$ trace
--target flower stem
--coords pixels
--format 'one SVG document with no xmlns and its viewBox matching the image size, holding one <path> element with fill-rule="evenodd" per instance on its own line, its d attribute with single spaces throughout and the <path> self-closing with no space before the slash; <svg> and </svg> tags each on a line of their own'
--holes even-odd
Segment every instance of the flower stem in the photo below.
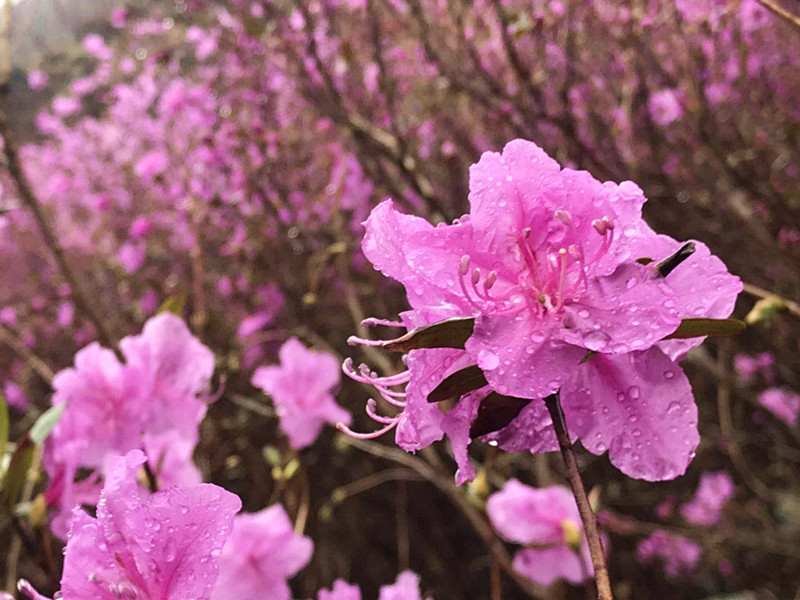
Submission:
<svg viewBox="0 0 800 600">
<path fill-rule="evenodd" d="M 592 509 L 579 473 L 577 464 L 570 439 L 564 414 L 559 399 L 559 394 L 555 393 L 545 398 L 544 400 L 551 417 L 563 460 L 566 470 L 566 477 L 575 498 L 583 524 L 593 565 L 598 593 L 598 600 L 613 600 L 611 586 L 602 545 L 598 530 L 596 517 Z"/>
</svg>

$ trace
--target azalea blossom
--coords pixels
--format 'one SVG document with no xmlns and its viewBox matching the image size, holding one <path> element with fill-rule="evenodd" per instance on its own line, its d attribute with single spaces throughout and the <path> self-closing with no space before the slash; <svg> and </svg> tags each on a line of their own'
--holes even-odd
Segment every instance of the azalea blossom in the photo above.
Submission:
<svg viewBox="0 0 800 600">
<path fill-rule="evenodd" d="M 253 374 L 252 384 L 271 396 L 277 408 L 281 428 L 288 437 L 292 447 L 298 449 L 303 448 L 313 443 L 325 423 L 350 422 L 350 414 L 337 405 L 332 394 L 340 380 L 340 367 L 335 358 L 327 353 L 309 350 L 296 338 L 291 338 L 284 343 L 279 352 L 280 365 L 259 367 Z"/>
<path fill-rule="evenodd" d="M 46 495 L 49 504 L 55 508 L 53 526 L 57 535 L 65 536 L 75 503 L 95 503 L 100 493 L 99 476 L 107 472 L 109 463 L 115 456 L 139 448 L 147 453 L 148 463 L 158 479 L 167 485 L 200 483 L 200 475 L 191 458 L 198 439 L 198 426 L 205 414 L 214 362 L 213 353 L 193 336 L 183 321 L 174 315 L 163 313 L 149 320 L 140 335 L 126 337 L 119 343 L 126 362 L 120 362 L 112 351 L 93 343 L 76 353 L 74 366 L 57 373 L 53 380 L 53 406 L 64 406 L 64 412 L 45 445 L 44 464 L 51 480 Z M 78 483 L 72 481 L 80 468 L 94 469 L 96 474 Z"/>
<path fill-rule="evenodd" d="M 308 563 L 313 553 L 313 542 L 308 538 L 295 533 L 291 521 L 282 506 L 275 505 L 257 513 L 236 515 L 233 525 L 233 529 L 219 557 L 219 578 L 211 600 L 226 600 L 233 598 L 240 600 L 259 600 L 266 598 L 273 600 L 290 600 L 291 594 L 287 581 Z"/>
<path fill-rule="evenodd" d="M 420 577 L 416 574 L 410 571 L 404 571 L 398 575 L 397 579 L 394 584 L 381 586 L 379 593 L 378 600 L 424 600 L 420 589 Z M 429 596 L 425 600 L 433 600 Z"/>
<path fill-rule="evenodd" d="M 729 474 L 723 471 L 709 473 L 704 473 L 701 477 L 695 496 L 681 507 L 681 513 L 691 524 L 706 526 L 713 525 L 719 522 L 724 506 L 734 495 L 734 484 Z"/>
<path fill-rule="evenodd" d="M 538 584 L 549 585 L 559 578 L 577 584 L 593 577 L 593 569 L 578 510 L 573 495 L 565 486 L 555 486 L 539 489 L 529 487 L 512 478 L 502 489 L 488 497 L 486 508 L 491 522 L 500 535 L 508 541 L 527 546 L 515 555 L 513 563 L 515 569 Z"/>
<path fill-rule="evenodd" d="M 138 600 L 209 600 L 217 577 L 217 561 L 233 525 L 234 514 L 242 507 L 238 497 L 215 485 L 205 484 L 189 487 L 172 487 L 148 496 L 137 481 L 137 472 L 147 459 L 141 451 L 136 450 L 113 459 L 102 493 L 95 519 L 76 506 L 65 552 L 60 597 L 68 599 L 118 600 L 123 597 Z M 34 600 L 46 600 L 22 580 L 19 588 Z"/>
<path fill-rule="evenodd" d="M 336 580 L 330 590 L 324 589 L 319 590 L 317 600 L 362 600 L 361 592 L 357 585 L 350 584 L 343 580 Z"/>
<path fill-rule="evenodd" d="M 788 425 L 793 427 L 796 426 L 800 417 L 800 395 L 786 389 L 778 388 L 769 388 L 760 393 L 758 397 L 759 403 L 765 408 Z"/>
<path fill-rule="evenodd" d="M 702 549 L 698 544 L 681 536 L 659 530 L 638 544 L 636 551 L 637 560 L 645 564 L 659 561 L 663 563 L 664 572 L 671 577 L 676 577 L 689 575 L 697 569 L 702 555 Z"/>
<path fill-rule="evenodd" d="M 455 318 L 474 318 L 474 328 L 463 348 L 412 349 L 406 358 L 408 372 L 382 377 L 348 361 L 344 368 L 353 379 L 374 385 L 387 402 L 403 409 L 396 418 L 380 417 L 370 402 L 366 411 L 384 425 L 378 434 L 397 427 L 396 443 L 412 452 L 446 435 L 453 441 L 461 481 L 473 476 L 466 454 L 471 427 L 484 399 L 494 392 L 506 397 L 532 400 L 504 430 L 482 438 L 510 451 L 549 451 L 557 448 L 548 412 L 540 399 L 559 391 L 570 431 L 595 455 L 608 451 L 612 463 L 630 476 L 651 480 L 674 478 L 684 472 L 698 443 L 697 414 L 689 382 L 676 362 L 705 338 L 665 340 L 688 317 L 724 318 L 730 315 L 742 283 L 700 241 L 684 244 L 653 232 L 640 216 L 645 197 L 633 182 L 601 183 L 586 172 L 563 169 L 532 142 L 517 140 L 507 144 L 502 154 L 487 152 L 470 170 L 470 213 L 448 225 L 433 226 L 423 219 L 399 213 L 389 200 L 375 208 L 366 223 L 363 252 L 378 270 L 404 284 L 411 308 L 395 323 L 374 319 L 365 322 L 413 329 Z M 465 397 L 445 416 L 428 402 L 428 395 L 446 378 L 471 365 L 480 368 L 486 383 Z M 353 343 L 381 344 L 353 337 Z"/>
</svg>

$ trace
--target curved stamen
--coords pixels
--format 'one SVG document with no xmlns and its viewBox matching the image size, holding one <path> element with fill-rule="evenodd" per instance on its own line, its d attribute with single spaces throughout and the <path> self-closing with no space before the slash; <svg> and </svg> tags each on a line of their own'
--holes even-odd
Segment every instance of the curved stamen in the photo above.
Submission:
<svg viewBox="0 0 800 600">
<path fill-rule="evenodd" d="M 356 439 L 367 440 L 375 439 L 390 431 L 396 427 L 400 420 L 397 416 L 392 422 L 381 428 L 371 433 L 359 433 L 354 431 L 344 424 L 340 422 L 336 424 L 336 429 L 348 436 Z"/>
<path fill-rule="evenodd" d="M 383 319 L 374 317 L 370 317 L 365 319 L 361 321 L 361 326 L 366 327 L 370 327 L 381 326 L 403 328 L 406 326 L 402 322 L 396 321 L 392 321 L 387 319 Z"/>
<path fill-rule="evenodd" d="M 377 413 L 377 404 L 374 399 L 370 398 L 367 402 L 365 409 L 366 414 L 372 419 L 379 423 L 385 424 L 394 423 L 397 419 L 397 417 L 388 417 L 382 416 Z"/>
</svg>

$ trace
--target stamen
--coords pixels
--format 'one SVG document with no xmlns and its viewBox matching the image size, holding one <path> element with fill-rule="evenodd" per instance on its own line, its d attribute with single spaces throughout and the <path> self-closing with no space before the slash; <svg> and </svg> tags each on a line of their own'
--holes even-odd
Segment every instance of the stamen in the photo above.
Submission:
<svg viewBox="0 0 800 600">
<path fill-rule="evenodd" d="M 354 431 L 344 424 L 340 422 L 336 424 L 336 428 L 341 432 L 350 437 L 362 440 L 368 440 L 375 439 L 390 431 L 396 427 L 400 419 L 397 417 L 384 427 L 371 433 L 359 433 Z"/>
<path fill-rule="evenodd" d="M 401 322 L 372 317 L 365 319 L 361 322 L 361 326 L 366 327 L 382 326 L 403 328 L 406 326 Z"/>
<path fill-rule="evenodd" d="M 470 258 L 468 255 L 463 255 L 460 261 L 460 265 L 459 269 L 461 276 L 465 276 L 469 270 Z"/>
<path fill-rule="evenodd" d="M 484 283 L 484 289 L 488 292 L 494 285 L 497 279 L 497 272 L 493 270 L 489 272 Z"/>
<path fill-rule="evenodd" d="M 481 273 L 479 268 L 475 268 L 472 273 L 471 279 L 472 283 L 473 286 L 477 286 L 480 280 Z"/>
<path fill-rule="evenodd" d="M 554 214 L 554 217 L 563 223 L 566 227 L 571 227 L 572 223 L 571 215 L 568 212 L 561 209 L 557 209 Z"/>
<path fill-rule="evenodd" d="M 557 303 L 553 310 L 558 311 L 564 304 L 565 299 L 564 294 L 564 287 L 566 279 L 567 256 L 567 250 L 563 248 L 558 250 L 558 255 L 560 263 L 560 269 L 559 282 L 556 294 L 557 296 Z"/>
<path fill-rule="evenodd" d="M 592 227 L 596 230 L 599 235 L 604 236 L 607 230 L 606 224 L 603 220 L 599 219 L 592 220 Z"/>
<path fill-rule="evenodd" d="M 372 419 L 378 423 L 387 424 L 392 423 L 396 421 L 397 417 L 385 417 L 377 414 L 377 403 L 373 398 L 369 398 L 367 402 L 365 409 L 366 414 Z"/>
</svg>

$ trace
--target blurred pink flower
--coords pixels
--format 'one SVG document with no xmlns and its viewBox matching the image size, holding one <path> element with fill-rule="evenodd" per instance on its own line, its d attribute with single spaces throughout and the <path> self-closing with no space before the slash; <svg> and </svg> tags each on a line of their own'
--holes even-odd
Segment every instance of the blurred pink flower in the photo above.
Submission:
<svg viewBox="0 0 800 600">
<path fill-rule="evenodd" d="M 81 107 L 81 104 L 79 100 L 73 97 L 63 96 L 57 96 L 52 102 L 52 109 L 55 114 L 62 117 L 69 116 L 79 111 Z"/>
<path fill-rule="evenodd" d="M 743 354 L 737 354 L 734 358 L 734 368 L 744 381 L 749 382 L 758 374 L 763 375 L 766 379 L 771 379 L 772 369 L 774 362 L 774 357 L 770 352 L 765 352 L 755 356 L 750 356 Z"/>
<path fill-rule="evenodd" d="M 8 405 L 23 411 L 27 410 L 28 406 L 28 400 L 22 388 L 12 381 L 6 381 L 3 385 L 2 393 Z"/>
<path fill-rule="evenodd" d="M 677 92 L 672 89 L 665 89 L 652 93 L 648 101 L 648 109 L 651 117 L 655 123 L 661 126 L 667 126 L 673 123 L 682 117 L 684 110 Z"/>
<path fill-rule="evenodd" d="M 348 583 L 343 580 L 336 580 L 333 585 L 332 589 L 328 590 L 324 589 L 319 590 L 317 600 L 361 600 L 362 596 L 359 587 Z"/>
<path fill-rule="evenodd" d="M 331 392 L 340 382 L 340 368 L 336 359 L 330 354 L 308 350 L 297 338 L 289 338 L 279 350 L 280 365 L 260 367 L 256 370 L 252 379 L 252 384 L 271 396 L 278 410 L 281 428 L 288 437 L 292 447 L 297 449 L 305 447 L 314 442 L 324 423 L 350 423 L 350 414 L 336 404 Z"/>
<path fill-rule="evenodd" d="M 778 418 L 793 427 L 797 425 L 800 414 L 800 395 L 786 389 L 778 388 L 770 388 L 759 393 L 758 400 L 760 404 Z"/>
<path fill-rule="evenodd" d="M 390 585 L 385 585 L 380 588 L 379 593 L 378 600 L 423 600 L 420 590 L 420 579 L 418 575 L 410 571 L 404 571 L 398 575 L 396 582 Z M 428 598 L 425 600 L 432 600 Z"/>
<path fill-rule="evenodd" d="M 291 522 L 282 506 L 275 505 L 254 514 L 240 514 L 234 519 L 233 528 L 219 558 L 219 576 L 212 598 L 216 600 L 228 600 L 234 598 L 238 600 L 290 600 L 291 594 L 287 581 L 307 564 L 313 554 L 313 542 L 308 538 L 295 533 Z"/>
<path fill-rule="evenodd" d="M 489 497 L 486 508 L 493 526 L 504 539 L 524 546 L 533 545 L 538 547 L 521 549 L 514 558 L 514 569 L 539 584 L 548 585 L 560 578 L 576 584 L 593 577 L 593 570 L 576 503 L 570 491 L 561 485 L 538 489 L 529 487 L 512 478 L 502 489 Z"/>
<path fill-rule="evenodd" d="M 43 72 L 39 70 L 33 70 L 28 73 L 27 82 L 30 89 L 35 91 L 43 88 L 47 85 L 49 81 L 49 77 Z"/>
<path fill-rule="evenodd" d="M 728 473 L 721 471 L 710 473 L 704 473 L 701 477 L 698 488 L 692 500 L 684 504 L 681 508 L 681 513 L 687 521 L 695 525 L 707 526 L 717 524 L 721 518 L 723 506 L 734 496 L 734 483 Z"/>
<path fill-rule="evenodd" d="M 217 575 L 217 561 L 232 527 L 235 513 L 242 507 L 239 498 L 215 485 L 203 484 L 191 487 L 172 487 L 147 496 L 138 483 L 136 473 L 146 459 L 140 450 L 113 459 L 103 490 L 95 519 L 76 506 L 65 554 L 60 597 L 78 599 L 117 600 L 123 597 L 144 600 L 209 600 Z M 19 587 L 30 597 L 37 600 L 42 598 L 24 580 Z"/>
<path fill-rule="evenodd" d="M 642 563 L 651 563 L 659 560 L 663 561 L 664 572 L 671 577 L 688 576 L 697 569 L 702 555 L 702 549 L 697 543 L 680 536 L 672 534 L 662 530 L 658 530 L 638 544 L 636 551 L 637 560 Z"/>
</svg>

